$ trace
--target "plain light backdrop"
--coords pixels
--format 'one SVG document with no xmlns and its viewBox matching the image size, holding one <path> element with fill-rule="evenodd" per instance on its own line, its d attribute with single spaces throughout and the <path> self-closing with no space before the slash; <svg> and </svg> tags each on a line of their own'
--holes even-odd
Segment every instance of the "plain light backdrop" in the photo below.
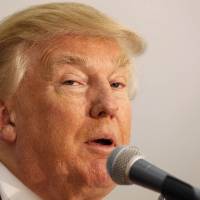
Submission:
<svg viewBox="0 0 200 200">
<path fill-rule="evenodd" d="M 170 172 L 180 178 L 200 188 L 200 83 L 200 0 L 103 0 L 74 0 L 77 2 L 89 4 L 106 13 L 130 28 L 137 31 L 145 40 L 147 44 L 147 49 L 144 55 L 137 58 L 135 63 L 136 67 L 139 86 L 137 97 L 133 100 L 133 131 L 132 144 L 137 145 L 149 160 L 158 166 Z M 158 198 L 158 194 L 143 188 L 134 185 L 132 186 L 118 186 L 105 200 L 153 200 Z M 52 2 L 48 0 L 0 0 L 0 19 L 18 10 L 31 5 Z"/>
</svg>

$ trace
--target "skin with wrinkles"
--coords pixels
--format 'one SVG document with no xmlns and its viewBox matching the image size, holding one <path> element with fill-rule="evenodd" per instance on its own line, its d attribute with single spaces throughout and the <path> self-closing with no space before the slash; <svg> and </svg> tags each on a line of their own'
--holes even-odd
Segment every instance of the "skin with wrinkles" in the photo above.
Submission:
<svg viewBox="0 0 200 200">
<path fill-rule="evenodd" d="M 111 135 L 116 139 L 116 145 L 125 144 L 129 143 L 131 124 L 131 105 L 128 96 L 128 91 L 129 63 L 126 59 L 122 59 L 124 55 L 123 51 L 115 40 L 95 37 L 83 36 L 72 36 L 68 35 L 54 40 L 51 43 L 45 42 L 31 49 L 28 53 L 29 58 L 28 69 L 14 97 L 1 104 L 1 138 L 0 147 L 5 150 L 0 155 L 1 159 L 15 175 L 31 189 L 45 200 L 100 200 L 113 189 L 115 185 L 107 174 L 105 165 L 108 154 L 103 151 L 93 151 L 93 149 L 89 148 L 87 142 L 92 138 Z M 2 120 L 6 118 L 10 120 Z"/>
</svg>

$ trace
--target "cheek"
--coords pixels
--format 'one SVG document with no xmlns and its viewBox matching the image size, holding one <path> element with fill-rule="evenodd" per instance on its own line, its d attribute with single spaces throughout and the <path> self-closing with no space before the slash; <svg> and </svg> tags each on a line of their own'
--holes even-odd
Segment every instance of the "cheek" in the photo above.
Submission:
<svg viewBox="0 0 200 200">
<path fill-rule="evenodd" d="M 48 114 L 44 116 L 45 118 L 45 123 L 40 124 L 43 126 L 42 130 L 47 130 L 42 132 L 44 132 L 48 133 L 48 137 L 47 139 L 53 146 L 53 148 L 57 148 L 57 149 L 62 147 L 67 143 L 73 142 L 73 138 L 76 134 L 78 130 L 82 123 L 83 119 L 82 113 L 83 113 L 77 106 L 71 105 L 70 106 L 67 104 L 62 102 L 51 105 L 48 106 L 46 111 L 44 111 Z"/>
<path fill-rule="evenodd" d="M 120 119 L 121 129 L 121 140 L 123 144 L 127 144 L 129 142 L 131 133 L 131 106 L 130 101 L 126 101 L 128 102 L 121 103 L 120 112 L 120 117 L 119 121 Z"/>
<path fill-rule="evenodd" d="M 63 156 L 63 152 L 66 152 L 66 148 L 73 143 L 74 136 L 76 135 L 78 130 L 82 123 L 83 119 L 84 107 L 78 107 L 77 104 L 64 100 L 50 96 L 47 98 L 44 97 L 31 103 L 33 104 L 28 107 L 33 109 L 20 111 L 21 114 L 26 112 L 25 117 L 27 119 L 20 119 L 20 126 L 18 131 L 20 135 L 19 139 L 29 141 L 29 147 L 34 149 L 38 154 L 45 155 L 49 154 L 53 157 L 58 155 Z"/>
</svg>

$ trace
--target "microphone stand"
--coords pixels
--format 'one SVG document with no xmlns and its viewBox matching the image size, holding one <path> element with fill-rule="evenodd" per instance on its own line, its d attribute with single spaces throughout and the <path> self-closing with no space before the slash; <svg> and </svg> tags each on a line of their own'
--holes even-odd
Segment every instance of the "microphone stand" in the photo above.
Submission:
<svg viewBox="0 0 200 200">
<path fill-rule="evenodd" d="M 190 200 L 200 200 L 200 189 L 198 188 L 194 188 L 194 195 L 192 199 Z M 159 200 L 180 200 L 183 198 L 180 199 L 179 197 L 178 199 L 176 198 L 167 197 L 163 194 L 161 193 L 158 199 Z M 183 199 L 187 199 L 189 198 L 185 198 Z"/>
<path fill-rule="evenodd" d="M 161 188 L 161 194 L 158 200 L 200 200 L 200 189 L 192 186 L 176 178 L 171 176 L 167 176 L 164 181 Z"/>
</svg>

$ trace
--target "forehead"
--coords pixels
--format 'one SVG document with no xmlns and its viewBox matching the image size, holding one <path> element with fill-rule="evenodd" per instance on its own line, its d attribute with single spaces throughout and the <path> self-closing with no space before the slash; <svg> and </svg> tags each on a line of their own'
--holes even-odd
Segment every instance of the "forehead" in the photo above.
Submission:
<svg viewBox="0 0 200 200">
<path fill-rule="evenodd" d="M 72 36 L 68 35 L 63 37 L 57 38 L 52 41 L 48 44 L 47 43 L 42 51 L 41 56 L 41 60 L 43 64 L 49 68 L 60 62 L 66 61 L 66 62 L 75 60 L 83 65 L 84 61 L 88 66 L 92 65 L 92 66 L 100 64 L 98 63 L 109 65 L 124 63 L 125 64 L 128 60 L 128 58 L 122 49 L 119 45 L 117 41 L 111 38 L 105 38 L 86 36 Z"/>
<path fill-rule="evenodd" d="M 111 38 L 106 38 L 87 36 L 79 36 L 67 35 L 62 37 L 56 38 L 50 41 L 49 44 L 45 44 L 46 47 L 44 48 L 43 53 L 53 53 L 53 56 L 57 56 L 64 51 L 75 53 L 85 56 L 89 55 L 90 56 L 95 56 L 98 52 L 98 55 L 112 54 L 112 56 L 115 56 L 120 53 L 121 49 L 116 40 Z"/>
<path fill-rule="evenodd" d="M 30 60 L 28 70 L 33 76 L 41 74 L 42 77 L 46 79 L 52 79 L 54 74 L 62 65 L 67 64 L 74 64 L 79 67 L 86 66 L 88 70 L 95 70 L 95 69 L 103 71 L 111 70 L 117 66 L 127 66 L 123 69 L 130 71 L 130 61 L 127 54 L 125 52 L 120 46 L 118 42 L 114 39 L 110 38 L 103 38 L 91 36 L 82 36 L 66 35 L 61 37 L 57 37 L 48 41 L 41 42 L 34 47 L 30 52 L 29 56 Z"/>
</svg>

